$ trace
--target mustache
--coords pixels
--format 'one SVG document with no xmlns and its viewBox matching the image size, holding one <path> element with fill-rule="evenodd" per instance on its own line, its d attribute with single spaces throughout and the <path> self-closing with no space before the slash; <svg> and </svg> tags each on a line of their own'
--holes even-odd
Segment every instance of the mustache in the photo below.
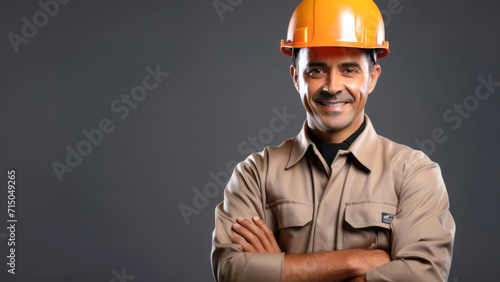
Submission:
<svg viewBox="0 0 500 282">
<path fill-rule="evenodd" d="M 343 91 L 340 91 L 333 94 L 330 93 L 322 89 L 313 97 L 313 101 L 317 102 L 336 101 L 343 101 L 352 102 L 352 97 L 350 94 Z"/>
</svg>

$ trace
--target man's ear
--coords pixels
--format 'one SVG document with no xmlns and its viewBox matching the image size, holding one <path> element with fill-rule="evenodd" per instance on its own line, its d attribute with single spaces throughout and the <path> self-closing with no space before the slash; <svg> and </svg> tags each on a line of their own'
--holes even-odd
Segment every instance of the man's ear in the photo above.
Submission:
<svg viewBox="0 0 500 282">
<path fill-rule="evenodd" d="M 293 81 L 295 87 L 298 92 L 300 93 L 298 79 L 298 75 L 296 65 L 292 64 L 290 67 L 290 74 Z"/>
<path fill-rule="evenodd" d="M 370 94 L 374 89 L 381 74 L 381 66 L 377 64 L 373 66 L 375 67 L 370 75 L 370 82 L 368 94 Z"/>
</svg>

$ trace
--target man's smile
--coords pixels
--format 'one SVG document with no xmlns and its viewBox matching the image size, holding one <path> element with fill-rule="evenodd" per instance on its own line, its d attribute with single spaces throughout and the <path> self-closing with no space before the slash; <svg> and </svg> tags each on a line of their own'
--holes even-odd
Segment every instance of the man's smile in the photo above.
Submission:
<svg viewBox="0 0 500 282">
<path fill-rule="evenodd" d="M 346 105 L 349 103 L 345 101 L 318 101 L 319 104 L 323 106 L 321 107 L 325 109 L 328 111 L 339 111 L 344 109 L 345 105 Z"/>
</svg>

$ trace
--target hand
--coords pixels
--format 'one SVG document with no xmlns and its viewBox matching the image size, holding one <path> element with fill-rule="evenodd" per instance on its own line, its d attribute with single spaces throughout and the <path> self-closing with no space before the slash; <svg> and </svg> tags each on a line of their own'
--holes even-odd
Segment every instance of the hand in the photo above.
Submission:
<svg viewBox="0 0 500 282">
<path fill-rule="evenodd" d="M 239 217 L 233 226 L 233 230 L 241 236 L 229 235 L 229 237 L 233 243 L 238 244 L 241 246 L 244 252 L 253 253 L 280 253 L 282 252 L 276 241 L 273 233 L 267 225 L 258 217 L 254 216 L 252 219 L 253 221 Z"/>
</svg>

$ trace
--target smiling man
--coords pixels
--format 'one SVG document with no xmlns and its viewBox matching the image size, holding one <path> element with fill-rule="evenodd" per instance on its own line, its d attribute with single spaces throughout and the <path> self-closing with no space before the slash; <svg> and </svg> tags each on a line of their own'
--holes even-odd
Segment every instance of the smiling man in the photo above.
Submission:
<svg viewBox="0 0 500 282">
<path fill-rule="evenodd" d="M 364 110 L 369 95 L 374 89 L 382 70 L 376 60 L 389 54 L 388 44 L 385 40 L 383 20 L 379 10 L 372 0 L 304 0 L 297 8 L 291 19 L 286 42 L 282 42 L 281 51 L 294 59 L 289 71 L 305 109 L 307 117 L 301 132 L 278 147 L 269 147 L 239 163 L 226 187 L 224 200 L 216 209 L 216 223 L 213 235 L 212 262 L 215 280 L 222 281 L 447 281 L 451 263 L 455 224 L 449 210 L 448 197 L 439 166 L 422 153 L 391 141 L 378 135 Z"/>
<path fill-rule="evenodd" d="M 298 51 L 300 55 L 297 63 L 291 66 L 291 74 L 295 85 L 301 97 L 304 106 L 307 112 L 307 124 L 312 133 L 325 143 L 341 143 L 361 126 L 364 120 L 364 109 L 368 96 L 373 90 L 381 71 L 380 65 L 374 65 L 367 51 L 360 49 L 351 49 L 340 47 L 317 47 L 315 48 L 304 48 Z"/>
</svg>

